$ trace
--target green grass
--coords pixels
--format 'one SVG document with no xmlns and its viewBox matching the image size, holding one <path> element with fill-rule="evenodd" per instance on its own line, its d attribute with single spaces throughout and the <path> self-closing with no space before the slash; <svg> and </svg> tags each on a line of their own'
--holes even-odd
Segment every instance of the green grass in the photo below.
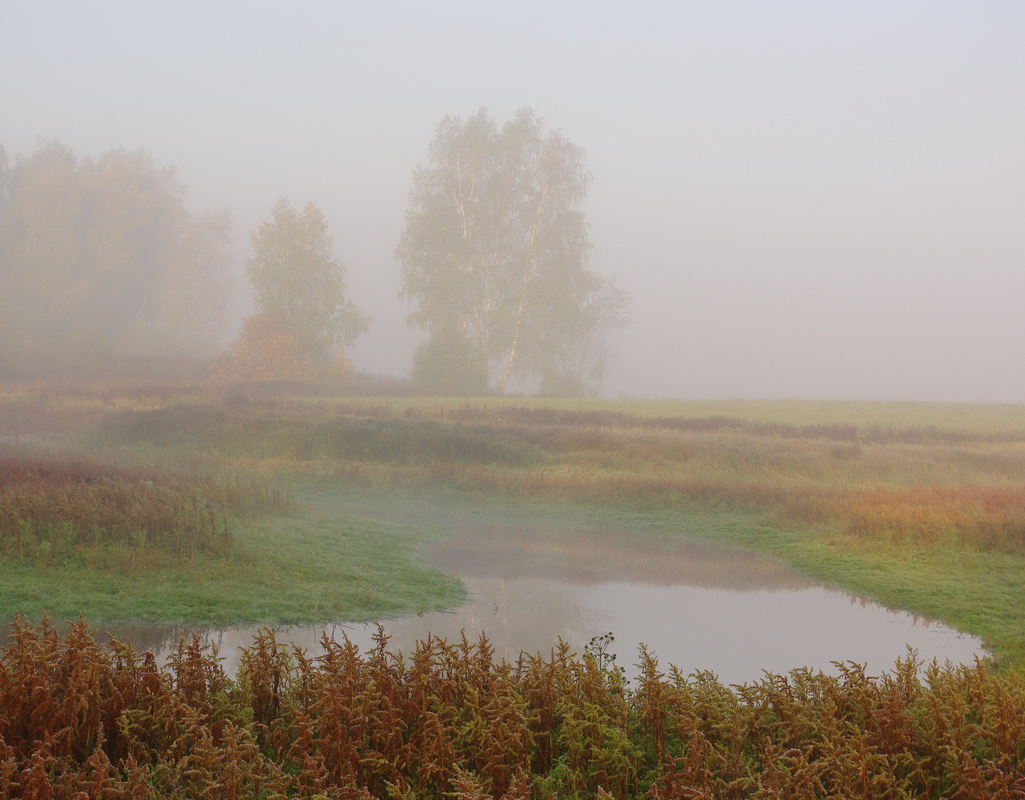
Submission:
<svg viewBox="0 0 1025 800">
<path fill-rule="evenodd" d="M 425 610 L 442 609 L 459 603 L 464 595 L 458 580 L 423 566 L 417 555 L 420 546 L 439 531 L 409 525 L 362 520 L 347 515 L 341 506 L 328 502 L 296 512 L 238 525 L 233 548 L 225 557 L 197 556 L 183 564 L 170 559 L 133 570 L 101 571 L 76 562 L 42 570 L 9 559 L 0 566 L 0 615 L 10 620 L 16 612 L 35 620 L 43 612 L 60 619 L 86 614 L 94 622 L 133 621 L 221 624 L 246 622 L 280 624 L 308 621 L 365 620 L 401 616 Z"/>
</svg>

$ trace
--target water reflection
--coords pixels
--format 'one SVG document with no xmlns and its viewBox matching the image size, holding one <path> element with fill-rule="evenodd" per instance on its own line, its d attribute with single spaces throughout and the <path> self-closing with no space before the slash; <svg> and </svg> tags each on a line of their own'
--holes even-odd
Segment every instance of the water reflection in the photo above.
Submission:
<svg viewBox="0 0 1025 800">
<path fill-rule="evenodd" d="M 873 673 L 888 670 L 910 645 L 923 659 L 969 663 L 982 651 L 978 640 L 945 627 L 827 588 L 771 560 L 738 550 L 654 535 L 563 528 L 542 522 L 516 525 L 477 521 L 427 548 L 428 562 L 463 579 L 473 600 L 457 610 L 381 622 L 394 647 L 407 650 L 429 634 L 455 639 L 464 631 L 472 638 L 485 632 L 501 657 L 513 658 L 521 651 L 548 653 L 560 637 L 579 651 L 594 636 L 613 631 L 618 662 L 632 675 L 638 647 L 644 642 L 664 666 L 673 663 L 685 672 L 710 669 L 728 684 L 758 680 L 764 671 L 783 673 L 803 665 L 832 672 L 831 661 L 851 660 L 866 664 Z M 240 648 L 250 645 L 256 626 L 204 630 L 171 626 L 120 625 L 106 631 L 164 659 L 179 636 L 196 633 L 216 645 L 230 673 L 235 670 Z M 322 636 L 348 637 L 362 648 L 371 647 L 375 624 L 338 624 L 281 628 L 280 637 L 316 655 Z"/>
</svg>

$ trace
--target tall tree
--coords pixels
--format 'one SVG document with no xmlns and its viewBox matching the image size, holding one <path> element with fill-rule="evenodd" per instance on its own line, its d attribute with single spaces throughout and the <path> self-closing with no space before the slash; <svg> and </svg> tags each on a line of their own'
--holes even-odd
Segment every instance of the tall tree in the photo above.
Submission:
<svg viewBox="0 0 1025 800">
<path fill-rule="evenodd" d="M 89 267 L 82 256 L 81 207 L 82 180 L 78 161 L 69 149 L 52 140 L 43 144 L 29 157 L 18 157 L 9 172 L 7 205 L 2 233 L 4 258 L 0 268 L 5 289 L 2 294 L 4 338 L 9 352 L 41 350 L 68 345 L 76 327 L 76 318 L 85 302 Z"/>
<path fill-rule="evenodd" d="M 546 396 L 576 397 L 598 395 L 603 380 L 608 360 L 613 351 L 612 334 L 628 322 L 627 308 L 631 302 L 629 296 L 609 279 L 593 275 L 593 280 L 587 282 L 578 292 L 574 306 L 567 311 L 552 315 L 543 333 L 545 340 L 535 349 L 539 353 L 538 368 L 540 379 L 539 394 Z"/>
<path fill-rule="evenodd" d="M 4 288 L 0 301 L 0 334 L 8 352 L 76 351 L 193 354 L 213 350 L 228 293 L 230 222 L 226 214 L 193 216 L 184 206 L 185 191 L 172 169 L 155 167 L 148 153 L 111 150 L 97 159 L 79 160 L 68 148 L 56 141 L 44 142 L 29 157 L 19 157 L 4 173 L 0 214 L 0 273 Z"/>
<path fill-rule="evenodd" d="M 302 351 L 319 361 L 326 361 L 338 345 L 349 346 L 368 329 L 369 321 L 346 297 L 345 266 L 332 255 L 332 242 L 323 213 L 311 201 L 300 213 L 283 198 L 272 210 L 271 218 L 260 225 L 252 236 L 255 253 L 248 265 L 247 273 L 254 290 L 257 311 L 261 314 L 271 314 L 280 319 L 296 337 Z"/>
<path fill-rule="evenodd" d="M 553 350 L 572 346 L 562 321 L 579 314 L 593 291 L 595 276 L 585 268 L 590 249 L 587 223 L 580 208 L 590 177 L 584 167 L 583 151 L 556 131 L 546 131 L 544 120 L 530 110 L 522 110 L 500 130 L 484 108 L 467 120 L 449 116 L 440 123 L 430 150 L 430 166 L 415 170 L 406 227 L 396 252 L 402 266 L 402 297 L 416 306 L 407 321 L 434 336 L 460 328 L 491 373 L 497 390 L 503 393 L 512 375 L 539 379 L 552 370 Z"/>
</svg>

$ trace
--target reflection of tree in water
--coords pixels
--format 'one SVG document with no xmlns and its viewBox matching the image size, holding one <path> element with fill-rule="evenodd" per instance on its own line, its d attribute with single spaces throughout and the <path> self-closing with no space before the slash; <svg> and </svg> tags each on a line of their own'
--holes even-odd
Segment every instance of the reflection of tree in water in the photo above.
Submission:
<svg viewBox="0 0 1025 800">
<path fill-rule="evenodd" d="M 939 620 L 923 616 L 911 611 L 907 611 L 883 606 L 868 598 L 841 590 L 833 590 L 847 597 L 851 606 L 857 606 L 862 609 L 882 610 L 889 614 L 909 622 L 914 627 L 928 628 L 932 626 L 943 628 L 948 627 Z"/>
</svg>

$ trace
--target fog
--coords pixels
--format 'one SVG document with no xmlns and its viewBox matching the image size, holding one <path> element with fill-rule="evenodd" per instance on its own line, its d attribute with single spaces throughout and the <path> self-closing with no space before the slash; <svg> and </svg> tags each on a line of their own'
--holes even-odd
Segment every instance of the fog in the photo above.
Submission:
<svg viewBox="0 0 1025 800">
<path fill-rule="evenodd" d="M 81 3 L 8 1 L 0 30 L 0 142 L 11 156 L 31 153 L 39 136 L 58 139 L 80 155 L 144 147 L 159 165 L 175 165 L 192 209 L 231 209 L 240 284 L 251 232 L 280 197 L 317 203 L 329 222 L 337 256 L 347 263 L 351 299 L 375 321 L 352 353 L 358 370 L 405 376 L 419 335 L 406 329 L 394 249 L 403 228 L 411 177 L 445 114 L 468 116 L 485 106 L 500 123 L 527 106 L 585 150 L 593 179 L 585 207 L 591 227 L 591 270 L 611 276 L 633 297 L 631 325 L 622 331 L 603 392 L 609 396 L 865 399 L 1025 402 L 1025 223 L 1025 5 L 1015 2 L 691 2 L 433 3 Z"/>
</svg>

